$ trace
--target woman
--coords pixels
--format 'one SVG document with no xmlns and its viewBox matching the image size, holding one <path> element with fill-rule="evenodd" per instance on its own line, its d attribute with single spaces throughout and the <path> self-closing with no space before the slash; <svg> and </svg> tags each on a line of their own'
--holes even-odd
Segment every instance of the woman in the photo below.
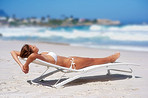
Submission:
<svg viewBox="0 0 148 98">
<path fill-rule="evenodd" d="M 22 48 L 20 52 L 18 51 L 11 51 L 11 54 L 14 60 L 18 63 L 22 70 L 25 74 L 28 73 L 29 69 L 29 64 L 36 59 L 38 59 L 51 63 L 61 66 L 69 68 L 79 69 L 90 66 L 95 65 L 103 64 L 108 63 L 112 63 L 114 62 L 119 58 L 120 54 L 121 53 L 117 53 L 113 55 L 103 58 L 88 58 L 72 56 L 70 57 L 65 57 L 54 54 L 56 53 L 50 52 L 43 52 L 40 54 L 38 53 L 39 49 L 36 46 L 32 45 L 25 44 Z M 24 65 L 22 64 L 18 58 L 19 55 L 22 58 L 27 58 L 27 60 Z"/>
</svg>

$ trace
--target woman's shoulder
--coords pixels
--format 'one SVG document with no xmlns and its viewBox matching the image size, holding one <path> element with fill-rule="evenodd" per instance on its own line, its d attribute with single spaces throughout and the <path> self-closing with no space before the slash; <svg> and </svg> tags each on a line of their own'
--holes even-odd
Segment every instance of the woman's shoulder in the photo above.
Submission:
<svg viewBox="0 0 148 98">
<path fill-rule="evenodd" d="M 27 58 L 35 59 L 33 58 L 38 58 L 36 57 L 40 54 L 33 53 Z"/>
<path fill-rule="evenodd" d="M 44 51 L 39 54 L 48 54 L 50 52 L 48 51 Z"/>
</svg>

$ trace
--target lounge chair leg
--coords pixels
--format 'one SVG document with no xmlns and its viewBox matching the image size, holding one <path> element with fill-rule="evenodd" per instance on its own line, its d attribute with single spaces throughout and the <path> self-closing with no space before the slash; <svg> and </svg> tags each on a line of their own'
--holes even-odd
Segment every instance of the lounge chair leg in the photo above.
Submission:
<svg viewBox="0 0 148 98">
<path fill-rule="evenodd" d="M 65 76 L 66 73 L 64 73 L 57 81 L 54 85 L 57 85 L 62 78 L 64 76 Z"/>
<path fill-rule="evenodd" d="M 44 75 L 43 74 L 39 77 L 31 81 L 32 83 L 36 83 L 41 81 L 43 79 L 55 73 L 60 71 L 61 70 L 56 70 L 51 72 L 50 72 Z"/>
<path fill-rule="evenodd" d="M 111 75 L 109 68 L 107 71 L 107 75 Z"/>
<path fill-rule="evenodd" d="M 107 70 L 107 75 L 110 75 L 112 73 L 109 71 L 116 71 L 128 73 L 131 73 L 132 78 L 136 78 L 135 77 L 134 73 L 131 67 L 130 68 L 130 64 L 129 66 L 128 64 L 129 68 L 130 71 L 125 70 L 113 69 L 109 69 L 108 66 L 106 66 Z"/>
<path fill-rule="evenodd" d="M 66 80 L 63 81 L 57 84 L 53 85 L 53 87 L 57 88 L 64 85 L 68 83 L 81 77 L 81 75 L 76 75 L 78 76 L 75 76 Z"/>
<path fill-rule="evenodd" d="M 129 68 L 131 71 L 132 77 L 134 80 L 135 76 L 133 70 L 130 68 Z"/>
<path fill-rule="evenodd" d="M 129 66 L 130 71 L 129 71 L 131 74 L 133 80 L 135 77 L 135 75 L 133 69 L 132 69 L 130 64 L 126 64 Z"/>
<path fill-rule="evenodd" d="M 106 66 L 107 74 L 105 75 L 111 75 L 111 74 L 110 70 L 108 66 Z"/>
</svg>

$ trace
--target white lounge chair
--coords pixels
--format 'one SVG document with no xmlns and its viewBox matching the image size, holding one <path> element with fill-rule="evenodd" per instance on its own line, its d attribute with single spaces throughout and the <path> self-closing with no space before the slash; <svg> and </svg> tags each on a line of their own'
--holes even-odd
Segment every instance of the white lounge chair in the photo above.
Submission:
<svg viewBox="0 0 148 98">
<path fill-rule="evenodd" d="M 31 83 L 36 83 L 34 84 L 38 83 L 47 77 L 51 75 L 60 71 L 64 73 L 57 81 L 52 87 L 55 87 L 56 88 L 64 85 L 83 76 L 86 74 L 84 73 L 86 73 L 97 68 L 101 68 L 105 67 L 107 71 L 107 75 L 110 75 L 111 74 L 110 71 L 118 71 L 122 72 L 131 73 L 132 78 L 136 78 L 135 77 L 134 73 L 130 65 L 134 65 L 136 64 L 122 63 L 110 63 L 98 65 L 95 65 L 91 66 L 76 70 L 77 69 L 73 69 L 60 66 L 50 63 L 37 59 L 33 61 L 33 63 L 45 66 L 47 66 L 47 68 L 45 72 L 39 77 L 34 79 L 35 80 L 31 80 Z M 73 77 L 69 78 L 68 79 L 63 81 L 59 83 L 59 82 L 65 74 L 66 73 L 72 73 L 70 72 L 79 73 L 77 72 L 81 73 Z M 114 66 L 118 66 L 121 65 L 127 65 L 129 69 L 130 70 L 121 70 L 113 68 L 110 67 Z M 48 67 L 53 67 L 57 69 L 53 71 L 46 74 L 44 73 L 50 68 Z M 27 59 L 22 59 L 25 60 Z"/>
</svg>

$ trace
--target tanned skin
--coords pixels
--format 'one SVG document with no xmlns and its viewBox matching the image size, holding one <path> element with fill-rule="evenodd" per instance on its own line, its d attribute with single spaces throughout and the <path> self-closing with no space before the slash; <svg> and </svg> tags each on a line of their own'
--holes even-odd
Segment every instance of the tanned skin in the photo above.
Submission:
<svg viewBox="0 0 148 98">
<path fill-rule="evenodd" d="M 11 54 L 13 58 L 18 64 L 21 68 L 21 69 L 25 74 L 29 72 L 29 64 L 36 59 L 38 59 L 54 64 L 56 63 L 57 65 L 69 68 L 71 65 L 71 61 L 70 61 L 73 57 L 74 59 L 75 67 L 76 69 L 80 69 L 86 67 L 94 65 L 98 65 L 99 66 L 101 64 L 112 63 L 116 61 L 120 56 L 120 53 L 116 53 L 110 56 L 102 58 L 91 58 L 81 57 L 73 56 L 69 57 L 65 57 L 57 55 L 57 62 L 55 62 L 54 58 L 51 56 L 46 54 L 49 52 L 43 52 L 39 54 L 38 52 L 39 50 L 36 46 L 32 45 L 29 45 L 29 46 L 33 51 L 34 52 L 30 55 L 29 56 L 26 61 L 25 64 L 22 64 L 19 59 L 18 56 L 20 56 L 20 51 L 11 51 Z"/>
</svg>

